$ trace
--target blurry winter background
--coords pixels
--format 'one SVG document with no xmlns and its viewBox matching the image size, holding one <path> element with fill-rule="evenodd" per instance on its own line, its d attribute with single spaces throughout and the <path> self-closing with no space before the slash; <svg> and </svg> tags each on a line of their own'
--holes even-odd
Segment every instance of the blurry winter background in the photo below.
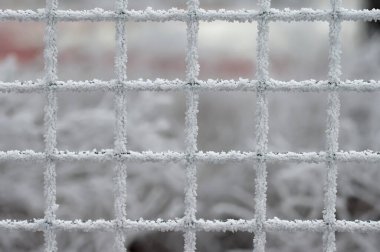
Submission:
<svg viewBox="0 0 380 252">
<path fill-rule="evenodd" d="M 281 23 L 270 23 L 270 77 L 280 80 L 326 79 L 328 58 L 328 22 Z M 182 93 L 129 92 L 128 97 L 128 149 L 136 151 L 183 151 L 185 101 Z M 199 149 L 204 151 L 255 150 L 255 92 L 201 93 L 199 120 Z M 324 151 L 325 145 L 326 93 L 270 93 L 270 151 Z M 128 23 L 128 79 L 185 78 L 186 24 L 178 22 L 161 23 Z M 64 22 L 58 24 L 59 76 L 60 80 L 113 79 L 114 50 L 115 23 Z M 57 164 L 57 187 L 58 219 L 113 219 L 113 163 L 71 162 Z M 79 93 L 59 93 L 58 132 L 58 149 L 75 151 L 112 148 L 114 119 L 113 94 L 103 92 Z M 201 69 L 200 78 L 226 79 L 255 78 L 256 23 L 201 22 L 200 26 L 199 47 Z M 322 219 L 325 166 L 284 162 L 268 164 L 268 218 L 295 219 Z M 128 218 L 133 219 L 166 219 L 184 216 L 184 164 L 144 164 L 130 163 L 128 167 Z M 218 165 L 198 164 L 198 217 L 210 219 L 254 218 L 254 168 L 252 162 Z M 43 77 L 43 41 L 44 23 L 0 22 L 0 81 L 33 80 Z M 29 149 L 43 152 L 43 108 L 46 100 L 43 94 L 0 94 L 0 150 Z M 43 165 L 17 162 L 1 162 L 0 167 L 0 219 L 21 219 L 43 218 Z M 377 164 L 343 163 L 339 165 L 337 218 L 347 220 L 380 220 L 380 170 Z M 342 93 L 340 144 L 342 150 L 380 150 L 380 112 L 379 93 Z M 369 33 L 364 22 L 353 23 L 345 22 L 343 26 L 343 79 L 380 79 L 380 44 L 375 34 Z M 110 251 L 113 243 L 112 233 L 58 232 L 58 245 L 61 251 Z M 129 251 L 156 251 L 161 252 L 182 251 L 182 233 L 135 233 L 127 233 Z M 202 233 L 198 235 L 197 248 L 201 251 L 251 251 L 253 235 L 248 233 Z M 291 233 L 268 233 L 267 251 L 322 251 L 322 234 Z M 43 233 L 11 232 L 0 230 L 0 251 L 43 251 Z M 339 233 L 337 237 L 338 251 L 378 251 L 380 244 L 377 234 L 366 235 Z M 203 9 L 257 9 L 257 0 L 201 0 Z M 60 9 L 113 8 L 113 0 L 60 0 Z M 273 0 L 273 8 L 329 8 L 329 0 Z M 130 9 L 185 7 L 185 0 L 129 0 Z M 36 9 L 44 7 L 44 0 L 1 0 L 0 9 Z M 367 2 L 363 0 L 344 0 L 344 8 L 365 9 Z"/>
</svg>

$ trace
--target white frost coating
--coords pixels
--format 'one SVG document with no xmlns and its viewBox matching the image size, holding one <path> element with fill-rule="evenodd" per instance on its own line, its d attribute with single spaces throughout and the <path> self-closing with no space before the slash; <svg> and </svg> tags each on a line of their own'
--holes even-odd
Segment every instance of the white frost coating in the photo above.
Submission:
<svg viewBox="0 0 380 252">
<path fill-rule="evenodd" d="M 161 92 L 189 90 L 200 91 L 250 91 L 255 92 L 260 81 L 247 79 L 231 80 L 216 80 L 210 79 L 206 81 L 202 80 L 196 82 L 200 85 L 192 86 L 188 85 L 187 81 L 177 79 L 173 80 L 160 79 L 148 80 L 131 80 L 122 82 L 122 86 L 125 90 L 142 91 L 152 91 Z M 53 86 L 48 87 L 43 80 L 31 81 L 0 82 L 0 92 L 5 93 L 42 93 L 50 89 L 58 91 L 86 92 L 103 91 L 114 91 L 120 88 L 118 80 L 112 80 L 106 81 L 94 79 L 85 81 L 56 81 Z M 380 81 L 376 80 L 352 80 L 340 81 L 336 86 L 330 85 L 328 80 L 323 80 L 287 81 L 280 81 L 271 79 L 266 82 L 265 90 L 273 92 L 325 92 L 336 91 L 367 92 L 380 91 Z"/>
<path fill-rule="evenodd" d="M 269 118 L 268 107 L 268 101 L 267 92 L 265 91 L 267 79 L 269 81 L 269 72 L 268 68 L 269 64 L 269 22 L 267 19 L 268 11 L 270 10 L 271 0 L 259 0 L 260 16 L 257 25 L 258 29 L 257 44 L 257 70 L 256 77 L 259 82 L 257 86 L 257 107 L 256 116 L 257 120 L 256 131 L 256 151 L 259 156 L 266 156 L 268 141 L 268 122 Z M 265 252 L 266 237 L 266 233 L 264 224 L 266 220 L 267 185 L 267 167 L 265 159 L 257 159 L 255 163 L 256 169 L 255 194 L 255 216 L 257 228 L 254 239 L 254 252 Z"/>
<path fill-rule="evenodd" d="M 328 94 L 327 123 L 326 136 L 327 154 L 332 158 L 327 163 L 327 168 L 325 185 L 324 190 L 325 195 L 324 200 L 325 208 L 323 214 L 323 218 L 326 225 L 326 229 L 323 235 L 323 250 L 326 252 L 336 252 L 336 240 L 334 227 L 336 222 L 336 215 L 337 181 L 337 172 L 338 174 L 337 162 L 334 157 L 339 148 L 338 141 L 339 129 L 340 100 L 338 91 L 333 91 Z M 330 85 L 334 85 L 339 82 L 341 74 L 341 43 L 340 39 L 341 27 L 341 21 L 338 15 L 342 4 L 342 0 L 330 0 L 332 9 L 332 17 L 329 24 L 329 74 L 328 72 Z"/>
<path fill-rule="evenodd" d="M 57 161 L 71 162 L 76 161 L 91 161 L 102 162 L 123 160 L 145 163 L 160 163 L 171 162 L 175 163 L 184 162 L 187 156 L 187 153 L 173 152 L 154 152 L 150 151 L 138 152 L 131 151 L 126 153 L 117 154 L 111 149 L 104 150 L 84 151 L 79 152 L 61 151 L 57 151 L 53 154 L 48 156 L 44 153 L 39 152 L 35 152 L 31 150 L 21 151 L 16 150 L 10 151 L 0 151 L 0 161 L 13 161 L 43 163 L 47 159 L 51 159 Z M 265 157 L 261 157 L 255 152 L 242 152 L 238 151 L 220 152 L 215 152 L 211 151 L 205 152 L 200 151 L 195 153 L 193 157 L 195 162 L 203 162 L 215 164 L 221 164 L 229 162 L 240 162 L 253 161 L 259 159 L 264 159 L 268 162 L 279 162 L 288 161 L 302 163 L 321 163 L 328 162 L 332 158 L 325 152 L 302 152 L 298 153 L 292 152 L 286 152 L 282 153 L 274 152 L 267 152 Z M 376 152 L 368 150 L 360 152 L 355 151 L 341 152 L 336 152 L 335 157 L 336 161 L 344 162 L 373 163 L 380 162 L 380 152 Z"/>
<path fill-rule="evenodd" d="M 56 234 L 52 224 L 56 218 L 56 211 L 58 207 L 56 203 L 56 165 L 54 160 L 50 158 L 50 155 L 54 154 L 56 150 L 57 140 L 56 128 L 57 120 L 57 111 L 58 107 L 57 102 L 57 95 L 55 90 L 46 89 L 47 97 L 47 103 L 45 109 L 45 152 L 47 157 L 46 162 L 46 169 L 44 173 L 45 217 L 45 223 L 47 224 L 44 230 L 45 248 L 45 252 L 56 252 L 57 250 Z M 44 68 L 45 76 L 44 82 L 48 89 L 49 85 L 57 80 L 57 56 L 58 58 L 56 23 L 53 13 L 58 7 L 58 0 L 46 0 L 46 24 L 44 42 L 45 40 L 44 58 L 45 64 Z"/>
<path fill-rule="evenodd" d="M 268 219 L 264 224 L 266 230 L 273 232 L 316 232 L 321 233 L 325 231 L 325 225 L 323 220 L 295 220 L 291 221 L 287 220 L 272 219 Z M 228 231 L 235 232 L 240 231 L 253 233 L 256 229 L 255 220 L 228 220 L 224 221 L 212 220 L 200 220 L 195 221 L 193 229 L 197 231 L 216 232 L 224 232 Z M 145 220 L 141 219 L 137 221 L 131 220 L 126 220 L 123 224 L 122 228 L 127 231 L 158 231 L 162 232 L 175 231 L 186 231 L 187 228 L 182 220 Z M 90 232 L 94 231 L 113 232 L 118 227 L 115 221 L 100 220 L 90 220 L 86 221 L 80 220 L 67 221 L 63 220 L 55 220 L 52 224 L 56 230 L 73 231 L 81 231 Z M 338 232 L 346 232 L 365 233 L 380 232 L 380 221 L 350 221 L 338 220 L 334 229 Z M 9 230 L 42 231 L 46 229 L 46 222 L 42 219 L 37 219 L 30 221 L 0 220 L 0 228 Z"/>
<path fill-rule="evenodd" d="M 341 8 L 341 0 L 331 0 L 331 10 L 302 9 L 298 10 L 280 9 L 270 9 L 270 0 L 260 0 L 260 11 L 252 10 L 200 10 L 198 0 L 188 0 L 186 9 L 154 10 L 150 8 L 141 11 L 127 10 L 127 0 L 116 0 L 115 12 L 98 9 L 78 11 L 66 10 L 57 10 L 57 0 L 47 0 L 46 9 L 34 11 L 30 10 L 0 10 L 0 20 L 27 21 L 46 22 L 45 41 L 45 76 L 43 80 L 20 82 L 0 82 L 0 92 L 41 93 L 47 94 L 47 104 L 45 112 L 45 152 L 35 152 L 31 150 L 0 151 L 0 161 L 21 161 L 36 162 L 46 165 L 44 190 L 46 201 L 45 215 L 43 219 L 28 221 L 0 220 L 0 229 L 34 231 L 43 231 L 45 235 L 45 251 L 57 251 L 55 230 L 105 231 L 115 233 L 115 251 L 126 251 L 124 232 L 129 231 L 171 231 L 184 232 L 185 244 L 185 251 L 196 251 L 196 231 L 216 232 L 235 231 L 251 232 L 255 234 L 254 249 L 261 252 L 265 251 L 266 231 L 293 232 L 297 231 L 324 233 L 324 251 L 335 252 L 335 232 L 359 232 L 363 233 L 380 232 L 380 221 L 354 221 L 336 220 L 337 162 L 380 162 L 380 152 L 368 151 L 338 151 L 339 115 L 340 104 L 338 91 L 368 92 L 380 91 L 380 80 L 340 80 L 341 73 L 340 66 L 341 43 L 339 38 L 342 21 L 363 21 L 380 20 L 380 10 L 349 10 Z M 186 152 L 133 152 L 127 150 L 126 127 L 126 105 L 125 92 L 130 90 L 147 91 L 184 91 L 186 95 Z M 257 150 L 250 152 L 203 152 L 197 150 L 197 139 L 198 131 L 197 120 L 199 96 L 199 91 L 238 91 L 236 90 L 257 92 Z M 274 21 L 294 22 L 303 21 L 324 21 L 330 23 L 329 75 L 327 80 L 281 81 L 270 79 L 268 71 L 268 43 L 269 23 Z M 267 151 L 268 133 L 268 92 L 329 92 L 326 138 L 326 152 L 292 152 L 276 153 Z M 126 72 L 127 52 L 125 21 L 144 22 L 151 21 L 155 22 L 178 21 L 187 22 L 187 33 L 186 80 L 167 80 L 163 79 L 149 80 L 127 80 Z M 56 180 L 55 163 L 59 161 L 70 162 L 81 160 L 96 161 L 100 162 L 115 161 L 115 220 L 66 221 L 56 219 Z M 115 79 L 111 80 L 61 81 L 57 80 L 57 69 L 56 23 L 63 21 L 86 21 L 113 21 L 116 25 L 116 38 Z M 197 42 L 199 21 L 213 22 L 218 20 L 233 22 L 258 22 L 257 75 L 255 80 L 242 79 L 236 80 L 198 80 L 199 71 Z M 57 92 L 61 91 L 84 92 L 98 90 L 115 93 L 115 145 L 113 149 L 73 152 L 56 149 Z M 256 206 L 255 220 L 229 220 L 225 221 L 196 219 L 197 191 L 196 164 L 200 162 L 219 164 L 229 162 L 244 162 L 255 161 L 257 173 L 255 202 Z M 127 197 L 126 184 L 127 172 L 125 163 L 129 161 L 148 162 L 183 162 L 186 166 L 185 215 L 183 219 L 167 220 L 128 220 L 126 212 Z M 323 219 L 306 221 L 298 220 L 289 221 L 277 219 L 266 219 L 267 176 L 266 163 L 283 161 L 314 163 L 327 163 L 327 172 L 325 190 L 325 208 Z"/>
<path fill-rule="evenodd" d="M 194 252 L 196 249 L 196 232 L 192 229 L 196 220 L 197 204 L 197 170 L 194 158 L 197 148 L 198 125 L 197 120 L 199 96 L 198 92 L 188 89 L 185 94 L 186 98 L 185 135 L 186 155 L 186 173 L 185 196 L 185 209 L 184 218 L 186 229 L 184 235 L 184 252 Z M 198 37 L 199 23 L 198 18 L 199 0 L 187 0 L 187 11 L 188 19 L 186 23 L 187 25 L 187 43 L 186 66 L 186 77 L 187 85 L 192 86 L 198 85 L 197 81 L 199 74 L 198 51 Z"/>
<path fill-rule="evenodd" d="M 116 21 L 116 33 L 115 38 L 116 42 L 115 73 L 117 80 L 115 94 L 115 116 L 116 120 L 115 125 L 115 138 L 114 151 L 117 156 L 127 151 L 127 111 L 126 90 L 122 87 L 124 82 L 127 80 L 127 52 L 126 29 L 126 23 L 121 19 Z M 115 200 L 114 205 L 116 222 L 117 224 L 115 235 L 115 243 L 114 248 L 115 252 L 126 252 L 126 239 L 122 226 L 127 217 L 126 209 L 127 205 L 127 170 L 126 163 L 122 160 L 117 160 L 114 173 L 114 196 Z M 115 5 L 115 11 L 118 13 L 122 13 L 126 11 L 128 2 L 127 0 L 116 0 Z"/>
<path fill-rule="evenodd" d="M 145 10 L 128 10 L 121 14 L 116 11 L 106 11 L 100 8 L 78 11 L 68 10 L 64 11 L 60 10 L 55 11 L 55 17 L 57 21 L 91 21 L 95 22 L 106 21 L 113 21 L 116 19 L 124 19 L 125 21 L 144 22 L 151 21 L 156 22 L 179 21 L 185 22 L 190 19 L 186 10 L 179 10 L 174 8 L 167 10 L 155 10 L 148 8 Z M 310 22 L 317 21 L 323 21 L 328 22 L 331 18 L 332 12 L 327 10 L 319 10 L 304 8 L 297 10 L 286 9 L 282 10 L 271 8 L 268 12 L 267 21 L 276 21 L 293 22 L 306 21 Z M 251 22 L 260 20 L 260 11 L 254 10 L 208 10 L 198 9 L 197 13 L 197 17 L 199 21 L 213 22 L 219 20 L 233 22 Z M 0 21 L 18 21 L 22 22 L 29 21 L 43 21 L 47 20 L 46 14 L 45 10 L 0 10 Z M 339 18 L 343 21 L 373 21 L 380 20 L 380 10 L 376 9 L 370 10 L 365 9 L 361 10 L 351 10 L 340 8 Z"/>
</svg>

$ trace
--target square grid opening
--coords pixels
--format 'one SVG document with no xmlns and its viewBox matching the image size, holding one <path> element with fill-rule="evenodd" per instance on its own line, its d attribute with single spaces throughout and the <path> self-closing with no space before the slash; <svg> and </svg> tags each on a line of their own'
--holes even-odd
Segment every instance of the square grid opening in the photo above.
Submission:
<svg viewBox="0 0 380 252">
<path fill-rule="evenodd" d="M 274 93 L 269 95 L 269 150 L 276 152 L 285 152 L 289 151 L 298 152 L 302 152 L 313 151 L 317 152 L 325 150 L 326 141 L 325 136 L 326 124 L 325 120 L 326 116 L 327 100 L 326 94 L 322 93 Z"/>
<path fill-rule="evenodd" d="M 114 96 L 110 93 L 97 91 L 88 93 L 84 92 L 77 93 L 67 92 L 60 92 L 58 95 L 58 105 L 59 109 L 58 113 L 57 132 L 57 145 L 59 150 L 78 151 L 84 151 L 96 149 L 98 150 L 107 149 L 112 149 L 114 144 L 114 126 L 115 128 Z"/>
<path fill-rule="evenodd" d="M 113 247 L 113 237 L 112 233 L 107 233 L 99 231 L 88 232 L 80 231 L 69 232 L 65 231 L 58 231 L 57 234 L 57 243 L 59 251 L 68 251 L 68 249 L 75 249 L 75 251 L 78 247 L 81 251 L 91 251 L 95 252 L 108 251 L 112 251 Z"/>
<path fill-rule="evenodd" d="M 43 217 L 44 213 L 43 207 L 44 203 L 43 190 L 44 192 L 43 177 L 43 167 L 39 164 L 21 161 L 2 161 L 0 164 L 0 175 L 1 173 L 0 182 L 0 220 L 16 220 L 20 221 L 25 220 L 39 219 Z"/>
<path fill-rule="evenodd" d="M 148 8 L 159 9 L 169 9 L 173 8 L 182 9 L 186 9 L 186 0 L 163 0 L 159 1 L 153 0 L 139 1 L 141 0 L 129 0 L 128 3 L 128 7 L 131 9 L 140 10 L 144 10 Z"/>
<path fill-rule="evenodd" d="M 268 233 L 268 239 L 266 251 L 275 252 L 284 252 L 303 251 L 303 248 L 307 247 L 309 251 L 314 252 L 318 252 L 323 250 L 322 243 L 322 238 L 321 234 L 317 233 L 293 232 L 289 233 Z"/>
<path fill-rule="evenodd" d="M 255 172 L 250 162 L 239 162 L 237 163 L 231 162 L 223 164 L 218 164 L 200 163 L 198 166 L 198 206 L 199 218 L 213 220 L 220 220 L 224 221 L 232 219 L 236 220 L 243 219 L 254 219 L 254 197 L 252 192 L 255 189 L 252 183 L 256 176 Z M 228 178 L 228 180 L 222 179 L 224 178 Z"/>
<path fill-rule="evenodd" d="M 43 77 L 43 50 L 44 44 L 43 40 L 44 28 L 44 24 L 35 22 L 28 22 L 22 23 L 11 21 L 7 21 L 3 22 L 0 22 L 0 81 L 5 81 L 9 82 L 18 80 L 21 81 L 34 81 Z"/>
<path fill-rule="evenodd" d="M 23 150 L 43 151 L 44 147 L 44 126 L 43 124 L 44 120 L 43 109 L 47 100 L 44 95 L 39 93 L 27 94 L 6 94 L 0 93 L 0 139 L 1 137 L 0 146 L 0 151 Z M 36 108 L 31 112 L 30 107 Z"/>
<path fill-rule="evenodd" d="M 44 241 L 43 232 L 35 232 L 15 230 L 5 230 L 1 229 L 0 232 L 0 251 L 14 251 L 18 252 L 29 251 L 38 251 L 43 250 L 44 246 Z"/>
<path fill-rule="evenodd" d="M 293 80 L 300 81 L 310 79 L 314 79 L 318 80 L 322 77 L 327 76 L 328 70 L 328 34 L 329 30 L 328 23 L 324 22 L 294 22 L 290 23 L 280 22 L 274 22 L 270 24 L 269 44 L 270 50 L 270 76 L 276 79 L 286 81 Z M 297 36 L 297 34 L 306 34 L 302 36 Z"/>
<path fill-rule="evenodd" d="M 143 163 L 131 162 L 127 164 L 128 174 L 127 197 L 130 202 L 134 202 L 134 204 L 127 205 L 128 218 L 132 220 L 137 220 L 141 219 L 148 220 L 169 220 L 183 218 L 185 206 L 184 202 L 185 172 L 184 164 L 176 163 Z"/>
<path fill-rule="evenodd" d="M 113 214 L 112 208 L 108 207 L 113 204 L 114 199 L 113 195 L 114 183 L 113 179 L 114 175 L 112 167 L 114 166 L 114 162 L 106 162 L 75 161 L 71 162 L 57 162 L 57 203 L 59 206 L 57 210 L 57 218 L 70 221 L 79 219 L 85 221 L 99 219 L 110 220 L 114 217 Z M 100 197 L 102 200 L 98 201 Z"/>
<path fill-rule="evenodd" d="M 252 92 L 205 92 L 200 94 L 199 113 L 198 118 L 199 130 L 198 141 L 200 150 L 205 151 L 227 152 L 233 150 L 246 151 L 250 151 L 254 150 L 255 144 L 255 136 L 254 129 L 255 125 L 254 110 L 256 106 L 256 94 Z M 252 136 L 247 139 L 246 135 Z M 246 114 L 251 116 L 247 118 Z"/>
<path fill-rule="evenodd" d="M 322 219 L 324 192 L 324 182 L 326 173 L 324 164 L 295 163 L 296 162 L 274 162 L 268 164 L 268 194 L 272 196 L 268 198 L 268 218 L 271 219 L 276 218 L 288 220 L 309 220 L 309 221 Z"/>
<path fill-rule="evenodd" d="M 35 9 L 44 8 L 45 6 L 45 1 L 43 0 L 21 0 L 17 1 L 9 0 L 5 0 L 0 2 L 0 9 L 21 9 L 19 10 Z"/>
<path fill-rule="evenodd" d="M 135 151 L 149 151 L 160 152 L 171 151 L 182 152 L 185 148 L 184 140 L 185 138 L 183 130 L 185 126 L 184 113 L 185 115 L 185 98 L 183 93 L 175 92 L 158 93 L 156 92 L 130 92 L 127 96 L 127 108 L 128 112 L 127 116 L 128 142 L 128 149 Z M 143 138 L 135 136 L 145 136 Z"/>
<path fill-rule="evenodd" d="M 337 236 L 337 250 L 338 252 L 349 251 L 355 252 L 368 251 L 376 251 L 380 244 L 378 237 L 378 234 L 374 233 L 362 234 L 364 233 L 338 233 Z"/>
<path fill-rule="evenodd" d="M 186 35 L 186 25 L 181 22 L 149 23 L 141 22 L 132 22 L 127 24 L 128 57 L 127 74 L 129 79 L 149 79 L 153 80 L 158 78 L 165 79 L 184 79 L 185 75 Z"/>
<path fill-rule="evenodd" d="M 202 0 L 204 1 L 200 1 L 200 7 L 207 10 L 208 9 L 214 10 L 217 9 L 235 10 L 242 9 L 258 9 L 258 0 L 236 0 L 232 2 L 233 1 L 224 1 L 216 2 L 212 0 Z"/>
<path fill-rule="evenodd" d="M 94 23 L 86 22 L 61 22 L 57 24 L 58 41 L 57 39 L 58 49 L 58 76 L 60 80 L 90 80 L 94 79 L 109 80 L 114 78 L 115 39 L 115 24 L 111 22 L 98 22 Z"/>
<path fill-rule="evenodd" d="M 240 78 L 253 79 L 256 67 L 255 57 L 256 53 L 256 47 L 257 23 L 237 23 L 216 21 L 214 22 L 201 22 L 199 32 L 199 48 L 200 78 L 203 79 L 238 79 Z"/>
</svg>

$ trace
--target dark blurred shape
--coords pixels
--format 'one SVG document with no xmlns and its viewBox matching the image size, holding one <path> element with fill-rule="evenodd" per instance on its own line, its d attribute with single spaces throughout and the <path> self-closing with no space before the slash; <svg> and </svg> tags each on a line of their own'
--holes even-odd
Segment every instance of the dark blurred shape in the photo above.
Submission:
<svg viewBox="0 0 380 252">
<path fill-rule="evenodd" d="M 252 250 L 253 234 L 246 232 L 208 232 L 200 231 L 197 236 L 197 250 L 204 252 L 217 252 L 240 251 L 248 251 Z M 128 249 L 129 252 L 148 252 L 152 251 L 159 252 L 169 252 L 182 251 L 184 246 L 182 233 L 177 232 L 151 232 L 137 238 L 129 244 Z"/>
<path fill-rule="evenodd" d="M 358 219 L 363 215 L 374 209 L 374 205 L 373 207 L 372 204 L 368 203 L 365 201 L 357 197 L 353 196 L 347 198 L 347 208 L 348 212 L 353 218 Z"/>
<path fill-rule="evenodd" d="M 172 252 L 179 251 L 183 248 L 183 243 L 177 241 L 183 240 L 181 233 L 167 232 L 155 232 L 153 233 L 149 233 L 145 235 L 134 240 L 128 247 L 128 251 L 133 252 L 147 252 L 151 251 L 162 252 Z"/>
<path fill-rule="evenodd" d="M 375 35 L 380 34 L 380 22 L 378 21 L 373 21 L 371 22 L 367 22 L 367 31 L 369 36 L 371 36 Z M 366 8 L 370 10 L 375 9 L 380 9 L 380 1 L 378 0 L 368 0 Z"/>
</svg>

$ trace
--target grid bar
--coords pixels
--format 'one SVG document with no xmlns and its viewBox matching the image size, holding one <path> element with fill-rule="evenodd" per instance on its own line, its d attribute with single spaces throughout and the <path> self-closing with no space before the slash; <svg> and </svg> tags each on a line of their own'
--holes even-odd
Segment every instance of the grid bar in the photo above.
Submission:
<svg viewBox="0 0 380 252">
<path fill-rule="evenodd" d="M 197 92 L 190 89 L 185 92 L 186 100 L 185 133 L 186 159 L 186 173 L 185 196 L 185 208 L 184 219 L 185 223 L 184 242 L 184 252 L 194 252 L 196 249 L 196 233 L 193 229 L 194 223 L 196 219 L 197 205 L 197 168 L 194 160 L 194 156 L 197 151 L 197 140 L 198 132 L 197 117 L 198 111 L 199 95 Z M 198 39 L 199 23 L 198 18 L 199 0 L 189 0 L 186 2 L 187 6 L 187 12 L 188 18 L 186 23 L 187 25 L 186 73 L 187 84 L 192 86 L 196 84 L 199 74 L 198 51 Z"/>
<path fill-rule="evenodd" d="M 123 82 L 125 82 L 127 78 L 127 52 L 126 29 L 126 25 L 124 20 L 120 19 L 116 21 L 116 32 L 115 37 L 116 43 L 115 72 L 117 79 L 117 83 L 115 93 L 115 136 L 114 151 L 116 155 L 127 152 L 127 104 L 126 91 L 123 87 Z M 124 160 L 118 159 L 115 167 L 114 176 L 114 195 L 115 199 L 114 206 L 117 226 L 115 230 L 115 241 L 114 248 L 115 252 L 126 252 L 126 238 L 124 234 L 124 230 L 121 228 L 127 217 L 126 209 L 127 203 L 127 168 Z M 117 13 L 123 13 L 126 11 L 128 2 L 127 0 L 116 0 L 115 9 Z"/>
<path fill-rule="evenodd" d="M 264 224 L 265 229 L 269 232 L 315 232 L 322 233 L 326 230 L 324 220 L 293 220 L 267 219 Z M 227 232 L 225 231 L 235 232 L 239 231 L 252 233 L 256 231 L 256 220 L 228 220 L 224 221 L 214 220 L 196 220 L 192 229 L 196 231 L 217 232 Z M 188 229 L 181 218 L 177 220 L 156 221 L 150 220 L 125 220 L 121 229 L 128 231 L 155 231 L 166 232 L 171 231 L 184 232 Z M 72 230 L 90 232 L 97 231 L 112 232 L 120 226 L 114 221 L 100 220 L 91 220 L 87 221 L 77 220 L 55 220 L 50 226 L 55 230 L 63 230 L 68 231 Z M 336 232 L 369 233 L 380 232 L 380 221 L 351 221 L 337 220 L 334 229 Z M 4 230 L 21 230 L 35 232 L 45 230 L 47 225 L 44 219 L 37 219 L 30 221 L 24 220 L 20 221 L 4 220 L 0 220 L 0 228 Z"/>
<path fill-rule="evenodd" d="M 256 152 L 241 152 L 237 151 L 221 152 L 214 152 L 212 151 L 206 152 L 199 151 L 193 154 L 193 160 L 196 162 L 204 162 L 216 164 L 221 164 L 229 162 L 242 162 L 253 161 L 263 159 L 267 162 L 285 162 L 308 163 L 325 163 L 331 160 L 342 162 L 373 163 L 380 162 L 380 152 L 368 151 L 357 152 L 353 151 L 343 152 L 345 151 L 336 152 L 333 157 L 326 152 L 285 152 L 281 153 L 275 152 L 267 152 L 265 156 L 260 155 Z M 137 152 L 131 151 L 122 154 L 116 153 L 111 148 L 106 150 L 94 151 L 73 152 L 65 151 L 57 151 L 53 154 L 49 155 L 45 153 L 32 151 L 28 150 L 24 151 L 15 150 L 9 151 L 0 151 L 0 162 L 7 161 L 34 162 L 44 162 L 48 159 L 55 161 L 65 162 L 82 161 L 95 161 L 99 162 L 116 161 L 122 160 L 126 162 L 140 162 L 144 163 L 149 162 L 172 162 L 176 163 L 183 162 L 187 157 L 187 153 L 177 152 L 153 152 L 149 151 L 143 152 Z"/>
<path fill-rule="evenodd" d="M 158 22 L 177 21 L 186 22 L 190 19 L 186 10 L 171 9 L 169 10 L 156 10 L 150 9 L 137 11 L 135 10 L 129 10 L 122 13 L 114 11 L 106 11 L 98 8 L 96 9 L 78 11 L 66 10 L 68 11 L 60 10 L 54 11 L 54 15 L 57 21 L 61 22 L 64 21 L 90 21 L 94 22 L 109 21 L 114 21 L 117 19 L 122 19 L 126 21 L 141 22 Z M 316 21 L 322 21 L 326 22 L 330 21 L 332 15 L 332 11 L 322 10 L 305 9 L 297 10 L 285 10 L 273 9 L 268 10 L 267 17 L 268 21 L 273 21 L 294 22 L 305 21 L 309 22 Z M 260 11 L 252 10 L 238 10 L 234 11 L 230 10 L 205 10 L 199 9 L 197 12 L 197 20 L 208 22 L 219 21 L 242 22 L 251 22 L 260 20 Z M 47 20 L 47 13 L 42 10 L 37 11 L 29 10 L 0 10 L 0 21 L 17 21 L 21 22 L 32 21 L 42 22 Z M 340 9 L 339 15 L 340 21 L 373 21 L 380 20 L 380 10 L 376 9 L 370 10 L 354 10 Z"/>
<path fill-rule="evenodd" d="M 269 78 L 268 68 L 269 64 L 269 48 L 268 44 L 269 36 L 269 22 L 267 18 L 267 12 L 270 10 L 271 0 L 259 0 L 259 5 L 261 13 L 261 17 L 258 21 L 257 52 L 257 78 L 259 82 L 257 86 L 257 107 L 256 116 L 257 120 L 256 131 L 256 151 L 259 156 L 266 156 L 268 145 L 268 121 L 269 117 L 267 92 L 265 91 L 266 82 Z M 257 159 L 255 163 L 256 169 L 255 194 L 255 216 L 257 228 L 254 239 L 254 252 L 265 252 L 266 237 L 266 233 L 264 225 L 266 218 L 267 188 L 267 167 L 265 159 Z"/>
<path fill-rule="evenodd" d="M 44 229 L 45 251 L 48 252 L 56 252 L 57 250 L 56 234 L 51 225 L 56 219 L 56 211 L 58 207 L 56 203 L 56 166 L 55 161 L 50 157 L 56 152 L 57 136 L 56 132 L 57 116 L 57 111 L 58 107 L 57 102 L 57 95 L 55 90 L 50 90 L 46 89 L 47 101 L 45 109 L 45 120 L 44 124 L 45 128 L 45 143 L 46 165 L 46 169 L 44 173 L 44 187 L 45 205 L 44 220 L 46 224 Z M 55 24 L 57 23 L 53 13 L 58 7 L 58 0 L 46 0 L 46 10 L 47 16 L 44 41 L 45 39 L 44 57 L 45 65 L 44 69 L 45 75 L 45 83 L 49 84 L 57 80 L 57 37 Z"/>
<path fill-rule="evenodd" d="M 336 240 L 334 226 L 336 222 L 336 215 L 337 181 L 338 168 L 336 160 L 332 159 L 327 162 L 327 168 L 325 185 L 324 189 L 325 191 L 324 200 L 325 208 L 323 214 L 323 218 L 326 225 L 326 229 L 323 235 L 323 250 L 326 252 L 336 252 Z M 341 22 L 338 16 L 342 4 L 342 0 L 330 0 L 333 14 L 329 27 L 329 78 L 331 85 L 338 83 L 341 75 L 341 43 L 340 38 L 341 26 Z M 327 123 L 326 136 L 327 154 L 332 157 L 334 156 L 339 149 L 338 139 L 339 133 L 339 125 L 340 103 L 339 93 L 337 91 L 333 91 L 328 94 Z"/>
<path fill-rule="evenodd" d="M 138 80 L 122 81 L 122 88 L 128 91 L 153 91 L 158 92 L 181 91 L 191 90 L 196 91 L 249 91 L 256 92 L 261 82 L 254 80 L 243 79 L 237 80 L 209 80 L 205 81 L 199 80 L 195 83 L 199 85 L 189 85 L 188 81 L 177 80 L 168 80 L 159 79 L 155 80 Z M 329 92 L 333 91 L 352 92 L 371 92 L 380 91 L 380 81 L 374 80 L 354 80 L 340 81 L 331 85 L 331 81 L 318 81 L 314 80 L 296 81 L 287 81 L 267 80 L 264 87 L 266 91 L 277 92 Z M 68 91 L 73 92 L 115 91 L 120 88 L 117 80 L 103 81 L 99 80 L 77 81 L 56 81 L 52 84 L 48 84 L 42 81 L 8 82 L 0 82 L 0 93 L 42 93 L 52 89 L 58 92 Z"/>
</svg>

